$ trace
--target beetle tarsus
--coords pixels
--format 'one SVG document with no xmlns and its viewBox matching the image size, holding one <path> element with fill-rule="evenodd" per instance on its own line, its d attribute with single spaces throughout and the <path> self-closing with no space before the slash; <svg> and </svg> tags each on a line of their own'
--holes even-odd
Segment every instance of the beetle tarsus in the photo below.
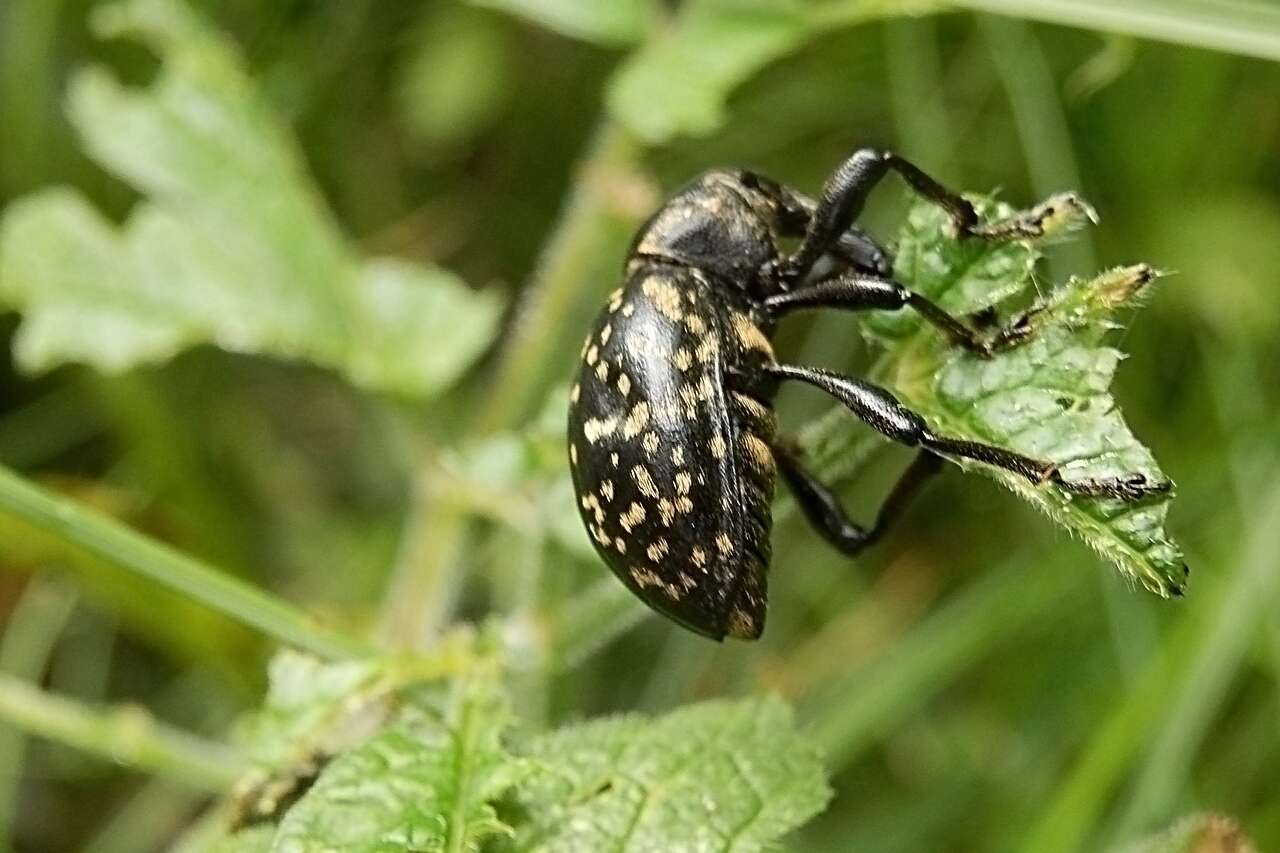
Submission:
<svg viewBox="0 0 1280 853">
<path fill-rule="evenodd" d="M 1051 478 L 1054 483 L 1067 492 L 1085 497 L 1112 498 L 1128 502 L 1135 502 L 1153 495 L 1166 494 L 1172 490 L 1173 484 L 1167 480 L 1153 481 L 1142 474 L 1138 473 L 1109 478 L 1067 479 L 1056 467 Z"/>
</svg>

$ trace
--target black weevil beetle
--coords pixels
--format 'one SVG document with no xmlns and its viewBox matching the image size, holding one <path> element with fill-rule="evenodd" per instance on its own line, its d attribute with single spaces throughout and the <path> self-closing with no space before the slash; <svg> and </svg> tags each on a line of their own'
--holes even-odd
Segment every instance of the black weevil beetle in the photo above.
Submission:
<svg viewBox="0 0 1280 853">
<path fill-rule="evenodd" d="M 850 556 L 878 538 L 946 455 L 973 459 L 1017 473 L 1037 484 L 1051 481 L 1074 493 L 1134 500 L 1170 487 L 1136 474 L 1111 479 L 1067 480 L 1054 464 L 995 447 L 937 434 L 886 390 L 863 380 L 777 361 L 769 340 L 778 319 L 796 309 L 892 310 L 910 307 L 958 345 L 988 356 L 992 346 L 970 327 L 892 279 L 888 253 L 853 224 L 869 192 L 890 170 L 899 173 L 913 189 L 950 213 L 958 238 L 992 238 L 1035 232 L 1036 222 L 980 225 L 973 205 L 893 153 L 863 148 L 845 160 L 827 181 L 818 202 L 749 171 L 716 170 L 706 173 L 660 208 L 638 232 L 625 263 L 625 284 L 611 295 L 584 344 L 579 376 L 570 393 L 568 445 L 576 499 L 596 550 L 617 576 L 649 606 L 691 630 L 715 639 L 759 637 L 764 627 L 775 470 L 780 471 L 808 520 L 832 545 Z M 848 518 L 833 492 L 804 468 L 791 443 L 776 436 L 772 403 L 778 384 L 795 379 L 821 388 L 886 437 L 921 450 L 867 529 Z M 782 254 L 777 244 L 780 237 L 800 238 L 796 251 Z M 828 271 L 815 280 L 815 264 L 826 257 Z"/>
</svg>

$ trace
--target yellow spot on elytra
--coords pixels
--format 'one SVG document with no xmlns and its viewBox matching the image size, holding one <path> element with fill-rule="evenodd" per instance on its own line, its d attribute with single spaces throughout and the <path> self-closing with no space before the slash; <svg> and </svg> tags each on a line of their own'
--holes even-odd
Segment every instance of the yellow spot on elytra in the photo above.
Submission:
<svg viewBox="0 0 1280 853">
<path fill-rule="evenodd" d="M 595 365 L 599 357 L 599 352 L 598 347 L 593 344 L 589 347 L 586 353 L 585 359 L 588 366 Z"/>
<path fill-rule="evenodd" d="M 691 552 L 691 559 L 695 566 L 699 568 L 705 569 L 707 565 L 707 554 L 703 548 L 695 546 Z"/>
<path fill-rule="evenodd" d="M 616 468 L 619 464 L 619 455 L 616 451 L 610 454 L 610 460 L 612 467 Z"/>
<path fill-rule="evenodd" d="M 619 554 L 626 554 L 626 543 L 621 537 L 617 537 L 614 541 L 614 546 Z"/>
<path fill-rule="evenodd" d="M 625 513 L 620 516 L 620 522 L 625 531 L 629 533 L 637 526 L 645 521 L 646 513 L 644 506 L 637 502 L 632 502 Z"/>
<path fill-rule="evenodd" d="M 717 549 L 722 556 L 730 556 L 734 551 L 734 547 L 732 542 L 725 533 L 721 533 L 716 536 L 714 541 Z"/>
<path fill-rule="evenodd" d="M 669 553 L 669 547 L 667 542 L 664 538 L 660 538 L 646 549 L 646 555 L 652 562 L 656 563 Z"/>
<path fill-rule="evenodd" d="M 674 521 L 675 515 L 675 508 L 672 502 L 666 498 L 662 498 L 658 503 L 658 507 L 662 524 L 666 527 L 670 527 Z"/>
<path fill-rule="evenodd" d="M 637 586 L 644 590 L 650 587 L 658 587 L 672 600 L 679 601 L 684 593 L 684 589 L 662 581 L 661 577 L 654 572 L 643 567 L 638 566 L 630 568 L 630 573 Z"/>
<path fill-rule="evenodd" d="M 731 392 L 734 400 L 739 407 L 741 407 L 747 416 L 756 420 L 767 420 L 770 416 L 770 412 L 768 408 L 757 400 L 747 395 L 735 391 Z"/>
<path fill-rule="evenodd" d="M 679 393 L 680 398 L 684 404 L 684 410 L 687 417 L 693 417 L 697 404 L 700 399 L 696 388 L 688 385 L 680 386 Z"/>
<path fill-rule="evenodd" d="M 603 346 L 607 344 L 612 334 L 612 328 L 611 324 L 606 324 L 602 330 L 599 337 L 600 343 Z"/>
<path fill-rule="evenodd" d="M 660 442 L 659 438 L 656 432 L 650 431 L 644 437 L 642 441 L 642 445 L 647 454 L 651 455 L 655 453 L 658 449 Z"/>
<path fill-rule="evenodd" d="M 629 376 L 625 372 L 621 372 L 617 380 L 617 387 L 623 396 L 627 396 L 631 388 L 631 381 Z"/>
<path fill-rule="evenodd" d="M 595 372 L 596 378 L 602 382 L 606 382 L 608 378 L 608 363 L 602 359 L 597 366 Z"/>
<path fill-rule="evenodd" d="M 679 496 L 675 502 L 675 507 L 678 513 L 682 514 L 682 515 L 691 513 L 693 509 L 693 504 L 690 498 L 686 496 Z"/>
<path fill-rule="evenodd" d="M 742 348 L 746 350 L 762 352 L 771 357 L 773 356 L 773 349 L 768 339 L 759 328 L 747 316 L 734 311 L 731 316 L 734 331 Z"/>
<path fill-rule="evenodd" d="M 624 317 L 631 317 L 635 311 L 635 307 L 632 303 L 628 302 L 623 305 L 621 311 Z"/>
<path fill-rule="evenodd" d="M 770 449 L 766 443 L 756 436 L 747 433 L 740 436 L 740 442 L 747 456 L 759 469 L 768 470 L 773 468 L 774 460 Z"/>
<path fill-rule="evenodd" d="M 655 277 L 645 279 L 642 285 L 642 293 L 653 301 L 659 312 L 672 321 L 680 321 L 683 316 L 680 304 L 680 291 L 669 282 Z"/>
<path fill-rule="evenodd" d="M 719 346 L 718 341 L 714 336 L 708 335 L 701 340 L 695 352 L 695 356 L 698 361 L 705 364 L 713 360 L 718 351 Z"/>
<path fill-rule="evenodd" d="M 615 489 L 614 484 L 612 480 L 606 480 L 601 483 L 600 492 L 606 502 L 610 502 L 614 499 Z"/>
<path fill-rule="evenodd" d="M 753 638 L 757 634 L 754 620 L 746 611 L 739 607 L 735 607 L 731 612 L 728 625 L 728 631 L 731 636 L 743 638 Z"/>
<path fill-rule="evenodd" d="M 686 371 L 693 365 L 693 358 L 690 352 L 686 348 L 680 347 L 673 356 L 673 362 L 677 368 L 682 372 Z"/>
<path fill-rule="evenodd" d="M 570 398 L 571 402 L 576 404 L 580 398 L 580 384 L 575 382 L 575 383 L 572 387 L 570 394 Z"/>
<path fill-rule="evenodd" d="M 706 325 L 702 317 L 696 314 L 690 314 L 685 316 L 685 324 L 692 333 L 696 335 L 702 335 L 706 330 Z"/>
<path fill-rule="evenodd" d="M 677 493 L 681 495 L 688 495 L 692 484 L 692 477 L 688 471 L 679 471 L 675 477 L 675 485 Z"/>
<path fill-rule="evenodd" d="M 642 465 L 635 465 L 632 470 L 632 478 L 641 494 L 652 499 L 657 499 L 660 495 L 656 484 L 650 472 Z"/>
<path fill-rule="evenodd" d="M 650 408 L 647 401 L 641 400 L 634 405 L 628 415 L 623 425 L 623 438 L 629 440 L 640 434 L 649 423 L 650 415 Z"/>
<path fill-rule="evenodd" d="M 727 452 L 727 446 L 723 437 L 719 435 L 714 435 L 710 441 L 709 448 L 714 458 L 719 459 L 723 459 Z"/>
<path fill-rule="evenodd" d="M 601 505 L 598 496 L 593 493 L 589 493 L 586 497 L 584 503 L 584 508 L 593 512 L 594 519 L 597 524 L 603 524 L 605 516 Z M 608 544 L 607 541 L 603 544 Z"/>
<path fill-rule="evenodd" d="M 612 416 L 604 420 L 592 418 L 585 422 L 583 426 L 583 432 L 589 443 L 594 444 L 600 439 L 613 434 L 617 427 L 618 423 L 617 418 Z"/>
<path fill-rule="evenodd" d="M 652 571 L 641 567 L 633 567 L 630 571 L 631 576 L 638 586 L 643 589 L 653 586 L 661 586 L 662 582 L 659 576 Z"/>
<path fill-rule="evenodd" d="M 578 461 L 578 452 L 576 446 L 571 444 L 569 453 L 570 457 L 571 463 L 572 464 L 576 465 Z"/>
<path fill-rule="evenodd" d="M 623 290 L 620 288 L 612 292 L 609 299 L 608 309 L 610 313 L 616 312 L 622 303 L 623 295 Z"/>
<path fill-rule="evenodd" d="M 673 447 L 671 454 L 672 463 L 678 466 L 684 464 L 685 455 L 683 445 L 678 444 Z"/>
<path fill-rule="evenodd" d="M 711 399 L 715 394 L 715 384 L 709 375 L 704 375 L 699 382 L 697 387 L 700 399 L 705 400 Z"/>
</svg>

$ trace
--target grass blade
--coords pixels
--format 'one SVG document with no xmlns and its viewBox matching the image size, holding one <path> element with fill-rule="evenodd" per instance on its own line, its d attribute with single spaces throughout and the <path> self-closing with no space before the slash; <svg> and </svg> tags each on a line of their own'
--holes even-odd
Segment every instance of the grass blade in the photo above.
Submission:
<svg viewBox="0 0 1280 853">
<path fill-rule="evenodd" d="M 36 535 L 45 534 L 174 590 L 286 643 L 328 658 L 344 658 L 367 652 L 359 642 L 338 632 L 323 627 L 285 601 L 208 566 L 69 499 L 59 497 L 0 466 L 0 513 L 15 519 Z"/>
<path fill-rule="evenodd" d="M 1273 60 L 1280 60 L 1280 8 L 1257 3 L 1198 0 L 1194 2 L 1171 2 L 1167 0 L 1129 0 L 1120 4 L 1109 0 L 958 0 L 959 5 L 978 11 L 1037 20 L 1044 22 L 1104 31 Z"/>
</svg>

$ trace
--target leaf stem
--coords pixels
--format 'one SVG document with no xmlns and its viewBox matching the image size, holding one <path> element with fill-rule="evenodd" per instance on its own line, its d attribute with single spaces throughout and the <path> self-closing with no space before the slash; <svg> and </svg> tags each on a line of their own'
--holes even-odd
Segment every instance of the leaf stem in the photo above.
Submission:
<svg viewBox="0 0 1280 853">
<path fill-rule="evenodd" d="M 279 598 L 228 575 L 70 499 L 58 496 L 0 466 L 0 514 L 9 516 L 36 536 L 45 534 L 173 590 L 286 643 L 332 660 L 367 654 L 369 649 L 349 636 L 321 626 L 304 613 Z"/>
<path fill-rule="evenodd" d="M 35 681 L 42 678 L 56 642 L 72 613 L 76 602 L 75 594 L 42 576 L 36 576 L 28 583 L 9 616 L 3 638 L 0 642 L 0 671 L 26 681 Z M 0 782 L 0 850 L 12 850 L 13 819 L 23 774 L 22 770 L 25 748 L 25 739 L 20 731 L 0 731 L 0 766 L 8 770 Z"/>
<path fill-rule="evenodd" d="M 197 788 L 214 792 L 224 791 L 234 782 L 242 768 L 239 758 L 224 746 L 203 740 L 185 732 L 161 724 L 140 707 L 120 707 L 102 710 L 89 708 L 71 700 L 46 693 L 22 680 L 6 674 L 0 674 L 0 719 L 33 734 L 76 747 L 116 763 L 163 774 Z"/>
<path fill-rule="evenodd" d="M 554 357 L 567 339 L 576 336 L 583 310 L 595 311 L 595 302 L 582 297 L 609 284 L 596 280 L 602 249 L 622 240 L 639 217 L 641 205 L 627 205 L 625 196 L 636 188 L 635 170 L 644 147 L 617 122 L 605 121 L 596 131 L 567 200 L 530 285 L 518 306 L 487 402 L 476 420 L 476 428 L 486 432 L 517 424 L 533 404 L 542 398 L 550 379 L 562 373 Z"/>
</svg>

